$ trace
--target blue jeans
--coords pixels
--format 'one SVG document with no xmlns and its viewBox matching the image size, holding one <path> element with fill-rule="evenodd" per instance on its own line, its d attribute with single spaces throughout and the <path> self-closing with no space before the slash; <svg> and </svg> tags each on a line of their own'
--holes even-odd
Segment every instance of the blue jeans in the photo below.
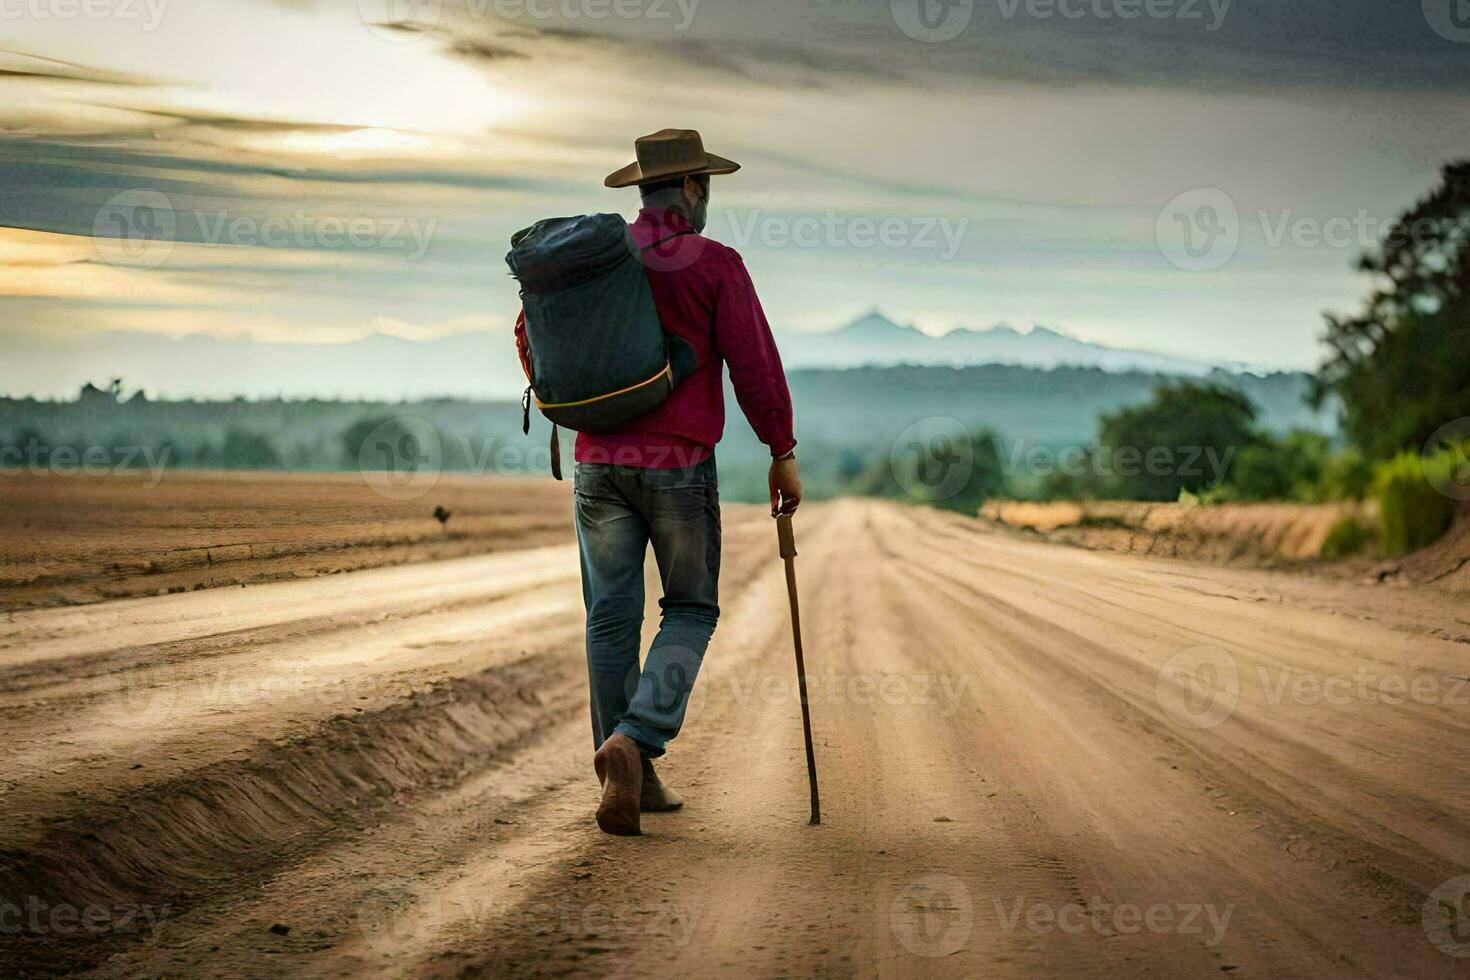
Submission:
<svg viewBox="0 0 1470 980">
<path fill-rule="evenodd" d="M 652 469 L 577 462 L 575 470 L 575 510 L 581 560 L 594 748 L 615 732 L 634 739 L 646 759 L 663 755 L 668 742 L 678 734 L 704 653 L 717 622 L 721 530 L 715 462 L 712 457 L 697 465 L 673 469 Z M 639 659 L 644 608 L 644 559 L 651 542 L 662 582 L 661 625 L 640 671 Z"/>
</svg>

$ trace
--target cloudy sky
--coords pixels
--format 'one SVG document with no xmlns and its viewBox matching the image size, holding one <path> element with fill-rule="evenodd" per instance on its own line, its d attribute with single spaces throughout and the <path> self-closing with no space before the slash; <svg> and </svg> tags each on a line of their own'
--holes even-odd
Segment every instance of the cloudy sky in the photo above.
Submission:
<svg viewBox="0 0 1470 980">
<path fill-rule="evenodd" d="M 1214 360 L 1292 367 L 1315 365 L 1322 310 L 1350 307 L 1365 289 L 1352 261 L 1396 214 L 1428 190 L 1445 160 L 1470 152 L 1470 3 L 1452 0 L 769 0 L 0 0 L 0 392 L 54 394 L 75 390 L 69 358 L 106 345 L 122 375 L 140 372 L 162 338 L 204 334 L 252 344 L 345 344 L 382 334 L 418 343 L 461 334 L 507 335 L 518 303 L 502 260 L 511 233 L 544 215 L 637 210 L 636 192 L 604 190 L 601 177 L 631 160 L 632 137 L 667 126 L 700 128 L 710 149 L 744 163 L 741 173 L 715 180 L 709 234 L 741 250 L 778 329 L 828 330 L 874 307 L 925 329 L 1045 324 L 1099 342 Z M 273 391 L 268 355 L 245 366 L 201 360 L 196 371 L 250 394 Z M 362 389 L 393 396 L 399 384 L 388 362 Z"/>
</svg>

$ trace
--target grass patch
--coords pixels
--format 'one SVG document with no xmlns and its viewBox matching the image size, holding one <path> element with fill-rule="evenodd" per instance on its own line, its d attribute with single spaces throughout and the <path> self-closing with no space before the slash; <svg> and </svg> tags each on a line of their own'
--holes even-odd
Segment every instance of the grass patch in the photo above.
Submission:
<svg viewBox="0 0 1470 980">
<path fill-rule="evenodd" d="M 1456 500 L 1438 488 L 1451 486 L 1458 469 L 1466 464 L 1464 449 L 1451 445 L 1428 457 L 1406 451 L 1379 466 L 1375 474 L 1374 487 L 1380 508 L 1381 543 L 1383 554 L 1390 556 L 1401 555 L 1427 546 L 1439 538 L 1449 526 L 1453 518 Z"/>
</svg>

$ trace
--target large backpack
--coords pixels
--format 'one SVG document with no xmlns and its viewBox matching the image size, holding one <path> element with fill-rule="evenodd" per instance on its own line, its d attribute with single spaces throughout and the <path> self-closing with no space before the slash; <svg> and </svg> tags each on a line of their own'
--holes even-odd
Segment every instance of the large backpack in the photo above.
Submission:
<svg viewBox="0 0 1470 980">
<path fill-rule="evenodd" d="M 693 348 L 681 338 L 663 332 L 641 255 L 668 238 L 639 250 L 623 217 L 612 213 L 544 219 L 513 235 L 506 262 L 520 285 L 528 353 L 526 368 L 530 384 L 523 398 L 523 431 L 528 432 L 531 399 L 552 424 L 552 474 L 561 479 L 557 426 L 594 434 L 614 431 L 657 407 L 695 366 Z"/>
</svg>

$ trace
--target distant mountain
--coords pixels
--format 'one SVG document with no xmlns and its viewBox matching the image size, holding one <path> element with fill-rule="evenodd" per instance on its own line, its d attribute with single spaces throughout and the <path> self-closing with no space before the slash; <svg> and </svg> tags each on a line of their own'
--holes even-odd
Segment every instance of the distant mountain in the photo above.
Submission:
<svg viewBox="0 0 1470 980">
<path fill-rule="evenodd" d="M 236 396 L 389 400 L 432 398 L 517 399 L 525 383 L 508 330 L 461 333 L 422 342 L 378 333 L 352 343 L 268 343 L 198 334 L 180 337 L 124 332 L 75 333 L 16 344 L 0 337 L 0 394 L 72 398 L 85 380 L 123 377 L 127 389 L 144 389 L 151 396 L 228 399 Z M 1024 334 L 1004 325 L 982 330 L 962 328 L 934 337 L 874 311 L 836 330 L 822 333 L 777 332 L 784 365 L 790 370 L 904 366 L 969 367 L 991 364 L 1047 369 L 1062 367 L 1098 368 L 1105 372 L 1205 376 L 1223 366 L 1155 353 L 1096 345 L 1039 325 Z"/>
<path fill-rule="evenodd" d="M 1005 324 L 982 330 L 961 327 L 941 336 L 928 335 L 911 326 L 901 325 L 875 310 L 835 331 L 816 333 L 781 332 L 777 340 L 787 367 L 836 368 L 918 365 L 963 366 L 1001 364 L 1046 368 L 1063 366 L 1096 367 L 1110 372 L 1133 371 L 1203 377 L 1221 365 L 1144 351 L 1093 344 L 1040 325 L 1023 334 Z"/>
</svg>

